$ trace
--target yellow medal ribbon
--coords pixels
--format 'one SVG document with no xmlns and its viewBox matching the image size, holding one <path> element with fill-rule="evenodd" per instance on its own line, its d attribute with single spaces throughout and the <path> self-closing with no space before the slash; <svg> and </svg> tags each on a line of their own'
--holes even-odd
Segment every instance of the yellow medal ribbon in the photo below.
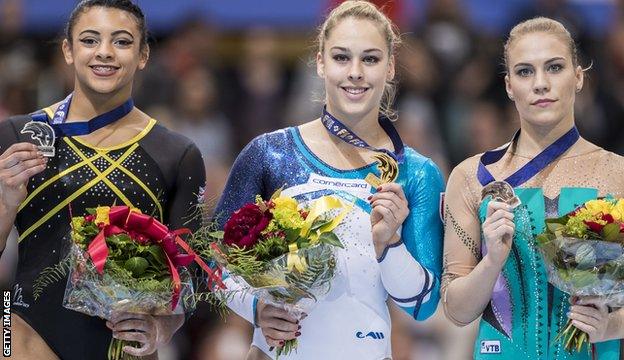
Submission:
<svg viewBox="0 0 624 360">
<path fill-rule="evenodd" d="M 289 245 L 289 252 L 287 258 L 287 266 L 289 272 L 296 268 L 298 272 L 301 273 L 305 272 L 307 269 L 307 263 L 304 257 L 298 255 L 298 247 L 296 243 L 294 243 Z"/>
<path fill-rule="evenodd" d="M 300 236 L 305 237 L 309 237 L 312 242 L 315 242 L 322 233 L 329 232 L 336 228 L 352 208 L 352 205 L 346 205 L 339 199 L 333 196 L 324 196 L 316 200 L 315 200 L 300 232 Z M 313 234 L 309 234 L 311 228 L 315 220 L 320 216 L 326 212 L 335 209 L 339 209 L 342 208 L 342 211 L 329 223 L 316 230 Z"/>
</svg>

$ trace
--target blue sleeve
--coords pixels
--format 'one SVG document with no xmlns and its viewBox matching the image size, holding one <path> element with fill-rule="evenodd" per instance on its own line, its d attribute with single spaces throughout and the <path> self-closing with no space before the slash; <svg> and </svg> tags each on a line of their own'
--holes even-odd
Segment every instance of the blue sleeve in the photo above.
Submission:
<svg viewBox="0 0 624 360">
<path fill-rule="evenodd" d="M 237 210 L 247 203 L 254 201 L 256 195 L 264 195 L 264 185 L 265 167 L 264 154 L 266 154 L 266 135 L 261 135 L 253 140 L 243 149 L 234 162 L 225 187 L 215 211 L 215 220 L 221 230 L 233 212 Z M 230 309 L 250 323 L 255 325 L 257 298 L 253 296 L 246 296 L 241 286 L 232 280 L 225 271 L 222 278 L 227 287 L 234 295 L 228 297 L 228 305 Z"/>
<path fill-rule="evenodd" d="M 425 320 L 435 312 L 439 299 L 439 291 L 442 268 L 443 225 L 440 215 L 440 209 L 441 195 L 444 190 L 444 181 L 438 168 L 431 160 L 427 160 L 415 174 L 405 190 L 410 212 L 403 224 L 402 233 L 402 239 L 407 249 L 412 256 L 429 274 L 422 289 L 415 289 L 419 293 L 416 305 L 407 307 L 400 306 L 417 320 Z"/>
<path fill-rule="evenodd" d="M 225 223 L 232 213 L 240 208 L 245 204 L 251 202 L 255 202 L 255 195 L 264 195 L 264 187 L 265 166 L 264 155 L 266 152 L 266 135 L 260 135 L 250 142 L 241 152 L 236 159 L 231 170 L 225 187 L 217 206 L 215 210 L 215 220 L 219 225 L 219 229 L 223 227 Z"/>
</svg>

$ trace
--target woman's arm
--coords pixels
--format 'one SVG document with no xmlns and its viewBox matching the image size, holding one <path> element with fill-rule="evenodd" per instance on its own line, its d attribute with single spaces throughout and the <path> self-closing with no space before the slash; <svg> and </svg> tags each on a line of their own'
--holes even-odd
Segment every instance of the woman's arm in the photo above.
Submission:
<svg viewBox="0 0 624 360">
<path fill-rule="evenodd" d="M 17 215 L 19 205 L 27 197 L 27 185 L 30 178 L 44 170 L 46 166 L 47 161 L 39 151 L 35 145 L 28 143 L 18 143 L 19 140 L 12 120 L 0 121 L 0 255 L 6 246 L 7 239 L 14 225 L 14 222 Z"/>
<path fill-rule="evenodd" d="M 254 202 L 256 196 L 265 194 L 264 183 L 265 174 L 263 161 L 258 162 L 258 154 L 264 154 L 266 150 L 266 136 L 258 136 L 243 149 L 234 162 L 223 192 L 215 211 L 215 220 L 221 229 L 232 214 L 246 203 Z M 228 274 L 224 272 L 223 281 L 229 291 L 235 292 L 235 296 L 228 296 L 228 305 L 230 309 L 252 324 L 256 324 L 256 316 L 257 300 L 254 296 L 244 293 L 242 286 L 234 281 Z"/>
<path fill-rule="evenodd" d="M 442 268 L 442 223 L 439 213 L 441 195 L 444 190 L 444 183 L 438 168 L 432 161 L 428 160 L 413 176 L 417 181 L 405 188 L 405 195 L 408 205 L 409 213 L 402 225 L 401 240 L 388 246 L 378 260 L 380 265 L 382 281 L 389 295 L 395 303 L 417 320 L 425 320 L 435 312 L 439 299 L 439 287 Z"/>
<path fill-rule="evenodd" d="M 481 201 L 469 190 L 475 185 L 470 183 L 477 180 L 468 178 L 462 167 L 467 163 L 463 163 L 454 170 L 450 176 L 445 197 L 445 268 L 441 294 L 446 316 L 458 326 L 465 326 L 480 316 L 491 299 L 493 288 L 510 250 L 513 233 L 513 215 L 506 204 L 492 201 L 488 207 L 488 215 L 483 225 L 483 232 L 488 252 L 481 260 L 481 235 L 482 231 L 478 215 L 478 207 Z"/>
</svg>

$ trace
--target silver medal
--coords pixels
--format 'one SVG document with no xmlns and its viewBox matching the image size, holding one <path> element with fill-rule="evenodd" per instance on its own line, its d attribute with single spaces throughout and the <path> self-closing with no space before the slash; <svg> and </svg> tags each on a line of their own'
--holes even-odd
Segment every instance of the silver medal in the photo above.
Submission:
<svg viewBox="0 0 624 360">
<path fill-rule="evenodd" d="M 55 148 L 54 146 L 56 138 L 53 128 L 49 124 L 42 122 L 35 121 L 31 121 L 27 123 L 19 133 L 25 134 L 30 133 L 33 140 L 37 140 L 39 143 L 38 149 L 42 152 L 45 157 L 55 157 Z"/>
</svg>

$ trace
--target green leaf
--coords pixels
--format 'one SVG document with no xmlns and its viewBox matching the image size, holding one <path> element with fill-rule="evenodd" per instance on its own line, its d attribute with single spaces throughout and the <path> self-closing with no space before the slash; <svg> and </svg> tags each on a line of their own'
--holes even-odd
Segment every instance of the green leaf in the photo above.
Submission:
<svg viewBox="0 0 624 360">
<path fill-rule="evenodd" d="M 344 248 L 343 244 L 341 242 L 337 236 L 332 232 L 325 232 L 327 233 L 322 233 L 319 237 L 319 242 L 335 246 L 342 248 Z"/>
<path fill-rule="evenodd" d="M 147 253 L 161 265 L 165 266 L 167 265 L 167 261 L 164 252 L 160 246 L 156 245 L 152 245 L 148 247 Z"/>
<path fill-rule="evenodd" d="M 542 233 L 536 236 L 536 240 L 540 246 L 544 245 L 550 242 L 551 240 L 548 234 Z"/>
<path fill-rule="evenodd" d="M 298 240 L 300 231 L 299 229 L 285 229 L 286 236 L 285 241 L 288 243 L 292 243 Z"/>
<path fill-rule="evenodd" d="M 589 271 L 579 270 L 569 270 L 568 273 L 571 283 L 577 288 L 581 288 L 595 283 L 597 279 L 597 275 Z"/>
<path fill-rule="evenodd" d="M 318 229 L 319 229 L 325 225 L 330 223 L 334 220 L 333 219 L 329 219 L 317 218 L 313 223 L 310 229 L 310 233 L 312 233 Z"/>
<path fill-rule="evenodd" d="M 213 238 L 219 239 L 223 239 L 224 235 L 224 231 L 212 231 L 214 232 L 209 232 L 208 235 Z"/>
<path fill-rule="evenodd" d="M 546 225 L 549 232 L 555 233 L 559 231 L 560 232 L 564 229 L 565 225 L 557 222 L 547 222 Z"/>
<path fill-rule="evenodd" d="M 609 223 L 602 228 L 601 235 L 604 240 L 612 242 L 614 242 L 618 240 L 620 236 L 620 228 L 618 224 L 614 223 Z"/>
<path fill-rule="evenodd" d="M 133 276 L 137 277 L 143 274 L 149 265 L 148 261 L 144 258 L 140 257 L 133 257 L 131 258 L 125 262 L 124 267 L 127 270 L 132 272 Z"/>
</svg>

